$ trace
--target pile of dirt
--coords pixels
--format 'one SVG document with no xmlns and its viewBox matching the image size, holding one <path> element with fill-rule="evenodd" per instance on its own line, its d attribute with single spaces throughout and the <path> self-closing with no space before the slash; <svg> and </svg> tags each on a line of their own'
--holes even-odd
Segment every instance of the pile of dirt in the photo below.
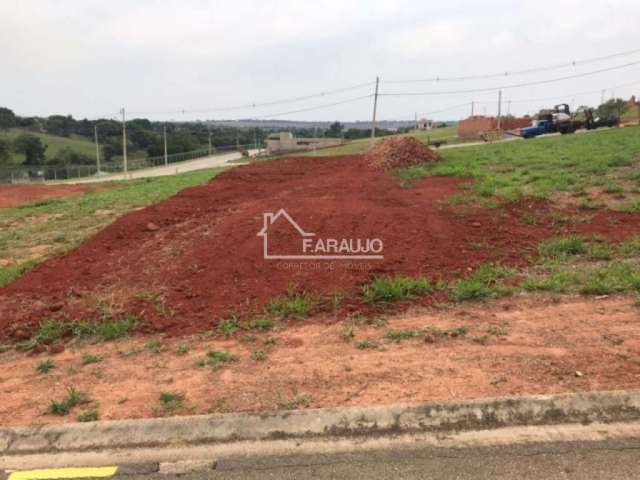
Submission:
<svg viewBox="0 0 640 480">
<path fill-rule="evenodd" d="M 292 288 L 325 298 L 321 319 L 332 321 L 352 312 L 374 313 L 362 299 L 362 286 L 377 276 L 404 274 L 449 282 L 466 276 L 483 262 L 495 262 L 517 266 L 526 265 L 528 256 L 536 254 L 539 241 L 563 233 L 552 215 L 552 206 L 544 200 L 524 199 L 496 210 L 475 205 L 452 205 L 445 199 L 460 191 L 459 186 L 470 181 L 464 178 L 430 177 L 415 181 L 410 188 L 401 188 L 390 174 L 370 168 L 368 159 L 361 155 L 329 158 L 294 157 L 242 166 L 224 172 L 206 185 L 190 188 L 158 204 L 128 213 L 72 251 L 44 262 L 0 290 L 0 338 L 18 338 L 34 332 L 45 319 L 89 320 L 127 314 L 138 315 L 140 331 L 181 335 L 209 330 L 233 312 L 256 316 L 270 301 Z M 640 232 L 640 215 L 595 211 L 590 222 L 581 227 L 608 237 Z M 326 248 L 334 239 L 367 249 L 378 240 L 380 258 L 319 258 L 315 255 L 336 254 L 317 247 L 320 240 Z M 438 289 L 420 301 L 426 305 L 443 299 L 446 292 Z M 337 293 L 345 299 L 339 306 L 331 300 Z M 532 225 L 522 219 L 532 215 L 538 220 Z"/>
<path fill-rule="evenodd" d="M 376 168 L 382 170 L 387 170 L 414 165 L 420 163 L 438 161 L 442 160 L 442 157 L 417 139 L 413 137 L 396 137 L 394 136 L 381 139 L 374 144 L 369 150 L 366 155 L 370 164 Z"/>
</svg>

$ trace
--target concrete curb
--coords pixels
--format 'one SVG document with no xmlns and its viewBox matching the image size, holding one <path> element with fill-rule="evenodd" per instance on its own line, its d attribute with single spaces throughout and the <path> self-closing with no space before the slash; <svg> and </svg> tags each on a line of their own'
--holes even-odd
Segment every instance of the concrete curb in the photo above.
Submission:
<svg viewBox="0 0 640 480">
<path fill-rule="evenodd" d="M 297 440 L 340 437 L 358 438 L 415 433 L 439 433 L 494 429 L 504 427 L 624 422 L 640 420 L 640 390 L 487 399 L 457 402 L 429 403 L 406 406 L 358 407 L 276 412 L 252 415 L 248 414 L 214 415 L 100 422 L 0 429 L 0 457 L 67 452 L 95 452 L 117 449 L 180 447 L 192 445 L 223 444 L 246 441 Z"/>
</svg>

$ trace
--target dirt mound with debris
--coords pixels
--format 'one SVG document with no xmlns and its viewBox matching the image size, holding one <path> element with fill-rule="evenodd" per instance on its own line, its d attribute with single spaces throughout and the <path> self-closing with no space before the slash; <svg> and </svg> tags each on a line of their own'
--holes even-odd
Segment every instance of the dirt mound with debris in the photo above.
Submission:
<svg viewBox="0 0 640 480">
<path fill-rule="evenodd" d="M 388 170 L 396 168 L 405 167 L 425 162 L 430 162 L 443 160 L 441 156 L 414 137 L 387 137 L 376 142 L 369 150 L 366 155 L 369 162 L 373 167 L 382 170 Z"/>
<path fill-rule="evenodd" d="M 325 300 L 319 307 L 327 321 L 343 318 L 348 312 L 376 313 L 362 298 L 362 286 L 377 276 L 404 274 L 448 282 L 466 276 L 484 261 L 524 266 L 541 240 L 562 233 L 554 222 L 550 204 L 542 200 L 524 199 L 496 210 L 475 205 L 453 205 L 445 200 L 470 181 L 466 178 L 430 177 L 415 181 L 410 188 L 401 188 L 390 174 L 372 168 L 364 155 L 325 158 L 311 157 L 287 158 L 237 167 L 221 174 L 206 185 L 190 188 L 145 209 L 130 212 L 70 252 L 48 260 L 0 290 L 0 338 L 23 338 L 34 332 L 45 319 L 88 320 L 135 314 L 139 319 L 138 329 L 144 332 L 164 332 L 173 336 L 210 330 L 233 312 L 255 317 L 273 300 L 291 289 L 304 290 Z M 584 228 L 610 236 L 640 232 L 640 215 L 604 211 L 596 213 Z M 445 290 L 437 289 L 420 300 L 425 305 L 445 299 Z M 533 214 L 537 220 L 533 226 L 522 219 Z"/>
</svg>

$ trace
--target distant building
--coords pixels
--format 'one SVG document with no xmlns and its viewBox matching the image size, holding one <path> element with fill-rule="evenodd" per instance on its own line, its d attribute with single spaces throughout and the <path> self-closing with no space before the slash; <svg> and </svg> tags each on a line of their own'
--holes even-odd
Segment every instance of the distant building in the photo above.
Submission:
<svg viewBox="0 0 640 480">
<path fill-rule="evenodd" d="M 306 138 L 302 137 L 298 138 L 289 132 L 281 132 L 269 135 L 266 141 L 268 154 L 277 153 L 293 152 L 298 151 L 310 150 L 314 148 L 324 148 L 339 145 L 343 142 L 342 139 L 336 138 Z"/>
<path fill-rule="evenodd" d="M 627 107 L 630 108 L 638 107 L 640 104 L 637 100 L 635 95 L 632 95 L 630 99 L 627 102 Z"/>
<path fill-rule="evenodd" d="M 458 136 L 462 139 L 480 139 L 484 133 L 496 130 L 498 129 L 498 121 L 496 117 L 473 116 L 458 122 Z M 511 130 L 524 127 L 531 124 L 531 119 L 526 117 L 520 118 L 509 116 L 501 117 L 501 130 Z"/>
<path fill-rule="evenodd" d="M 418 122 L 418 130 L 424 131 L 427 130 L 432 130 L 433 126 L 433 120 L 430 120 L 425 118 L 421 118 Z"/>
</svg>

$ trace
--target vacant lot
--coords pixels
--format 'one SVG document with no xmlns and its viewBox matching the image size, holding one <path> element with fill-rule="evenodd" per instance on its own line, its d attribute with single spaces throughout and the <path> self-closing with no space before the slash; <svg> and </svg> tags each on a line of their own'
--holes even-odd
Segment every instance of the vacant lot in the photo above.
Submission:
<svg viewBox="0 0 640 480">
<path fill-rule="evenodd" d="M 363 156 L 289 158 L 239 167 L 149 207 L 95 224 L 98 211 L 121 204 L 120 212 L 158 200 L 184 187 L 206 181 L 208 173 L 146 188 L 145 182 L 39 205 L 7 210 L 15 224 L 12 235 L 36 236 L 39 228 L 24 219 L 48 216 L 60 201 L 75 210 L 66 221 L 92 221 L 85 231 L 74 223 L 59 232 L 79 231 L 75 243 L 107 223 L 112 223 L 74 250 L 47 261 L 0 290 L 0 320 L 5 343 L 3 389 L 14 392 L 1 415 L 9 421 L 65 421 L 81 414 L 90 419 L 222 411 L 399 402 L 598 389 L 640 387 L 640 332 L 637 320 L 637 296 L 640 291 L 640 214 L 634 206 L 640 141 L 632 128 L 446 151 L 444 161 L 388 173 L 372 169 Z M 324 238 L 380 238 L 384 243 L 384 260 L 350 261 L 346 269 L 338 262 L 264 260 L 262 239 L 256 236 L 265 225 L 264 213 L 276 213 L 282 207 L 306 230 Z M 275 245 L 288 253 L 300 244 L 300 233 L 294 229 L 277 238 Z M 121 192 L 97 205 L 94 196 Z"/>
</svg>

